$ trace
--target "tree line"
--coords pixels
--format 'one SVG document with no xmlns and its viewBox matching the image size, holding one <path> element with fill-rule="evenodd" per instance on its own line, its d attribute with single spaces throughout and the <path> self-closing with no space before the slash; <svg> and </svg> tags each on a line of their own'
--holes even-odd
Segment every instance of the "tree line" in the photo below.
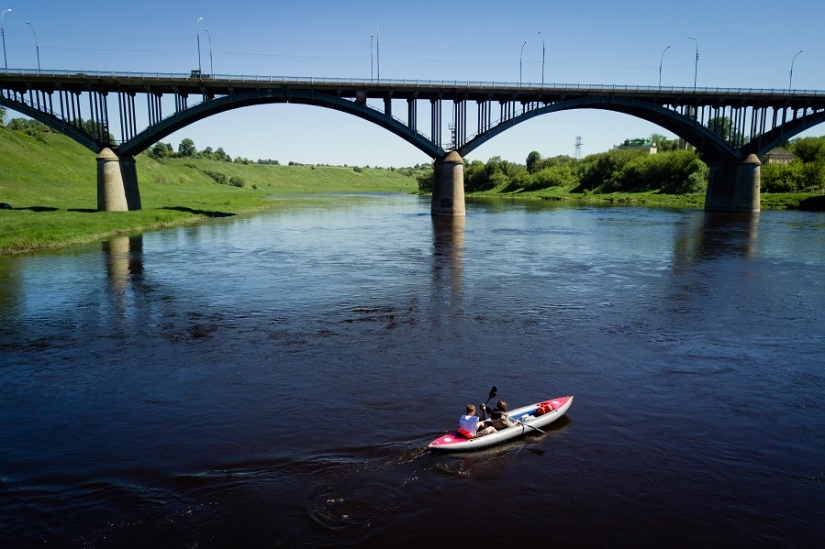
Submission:
<svg viewBox="0 0 825 549">
<path fill-rule="evenodd" d="M 564 155 L 544 158 L 537 150 L 529 153 L 524 164 L 507 161 L 497 156 L 485 162 L 474 160 L 465 165 L 464 174 L 466 192 L 494 191 L 507 193 L 542 190 L 558 187 L 574 193 L 593 192 L 628 192 L 659 191 L 664 193 L 679 194 L 704 191 L 707 184 L 708 169 L 694 150 L 678 150 L 678 141 L 654 134 L 650 137 L 663 151 L 653 155 L 645 151 L 615 148 L 603 153 L 592 154 L 580 160 Z M 418 177 L 419 189 L 423 192 L 432 192 L 433 176 L 431 172 Z"/>
<path fill-rule="evenodd" d="M 545 190 L 556 187 L 572 193 L 650 192 L 655 191 L 666 194 L 684 194 L 704 192 L 707 188 L 709 168 L 694 149 L 681 150 L 678 140 L 667 138 L 659 134 L 653 134 L 649 137 L 657 146 L 657 154 L 650 154 L 646 151 L 617 148 L 587 156 L 580 160 L 564 155 L 545 158 L 537 151 L 529 152 L 524 164 L 508 161 L 496 156 L 485 162 L 474 160 L 465 163 L 464 178 L 466 192 L 491 192 L 514 193 Z M 761 191 L 768 193 L 825 193 L 825 137 L 796 138 L 782 145 L 798 157 L 789 164 L 763 164 L 761 171 Z M 433 171 L 418 176 L 419 191 L 426 193 L 433 192 Z M 733 140 L 743 137 L 730 134 Z"/>
<path fill-rule="evenodd" d="M 615 148 L 609 151 L 590 155 L 580 160 L 564 155 L 545 158 L 533 150 L 522 164 L 506 161 L 497 156 L 483 162 L 474 159 L 464 167 L 465 191 L 470 192 L 491 191 L 510 192 L 533 191 L 562 186 L 571 192 L 629 192 L 658 191 L 671 194 L 703 192 L 707 186 L 708 167 L 694 150 L 679 150 L 679 141 L 654 133 L 649 137 L 657 146 L 658 154 L 650 155 L 644 151 Z M 783 144 L 784 148 L 798 157 L 788 164 L 763 164 L 761 171 L 761 189 L 767 193 L 825 192 L 825 136 L 797 138 Z M 198 150 L 192 139 L 183 138 L 176 151 L 171 144 L 159 142 L 145 152 L 148 156 L 160 160 L 170 158 L 201 159 L 248 164 L 281 165 L 277 160 L 267 159 L 252 160 L 240 156 L 233 158 L 221 147 Z M 32 119 L 16 118 L 6 121 L 6 110 L 0 106 L 0 124 L 44 142 L 46 133 L 52 132 L 46 125 Z M 740 146 L 747 142 L 747 138 L 735 131 L 729 119 L 721 117 L 709 120 L 707 127 L 732 144 Z M 421 192 L 432 192 L 433 170 L 421 172 L 427 168 L 424 164 L 398 170 L 411 177 L 416 174 Z M 93 136 L 101 131 L 96 122 L 81 121 L 82 128 Z M 289 165 L 301 165 L 290 161 Z"/>
</svg>

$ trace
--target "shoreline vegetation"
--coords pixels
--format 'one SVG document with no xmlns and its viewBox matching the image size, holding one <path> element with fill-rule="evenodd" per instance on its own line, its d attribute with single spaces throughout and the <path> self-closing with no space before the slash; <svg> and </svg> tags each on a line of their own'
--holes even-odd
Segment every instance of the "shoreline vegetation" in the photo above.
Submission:
<svg viewBox="0 0 825 549">
<path fill-rule="evenodd" d="M 159 143 L 136 157 L 143 210 L 127 212 L 96 212 L 96 163 L 90 150 L 32 120 L 14 119 L 7 125 L 0 124 L 0 201 L 13 207 L 0 210 L 0 255 L 59 248 L 102 240 L 113 236 L 176 226 L 279 206 L 273 195 L 307 193 L 378 193 L 391 192 L 428 194 L 432 188 L 432 164 L 405 168 L 280 164 L 273 160 L 251 160 L 227 155 L 222 148 L 198 151 L 192 141 L 184 138 L 176 153 L 170 144 Z M 659 136 L 664 151 L 653 156 L 641 151 L 615 149 L 578 160 L 564 156 L 545 158 L 532 151 L 523 165 L 493 157 L 488 162 L 465 160 L 465 187 L 467 197 L 493 197 L 642 205 L 682 208 L 703 208 L 708 169 L 693 151 L 678 150 L 671 141 Z M 824 209 L 822 192 L 825 187 L 825 138 L 807 138 L 790 143 L 793 151 L 803 160 L 777 170 L 773 165 L 763 167 L 763 190 L 767 174 L 771 192 L 762 192 L 762 209 Z"/>
</svg>

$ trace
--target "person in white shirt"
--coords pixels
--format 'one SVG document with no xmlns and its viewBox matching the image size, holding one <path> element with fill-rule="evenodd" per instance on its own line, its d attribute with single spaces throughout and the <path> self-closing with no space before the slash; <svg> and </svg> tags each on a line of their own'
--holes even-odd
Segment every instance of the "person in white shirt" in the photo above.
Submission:
<svg viewBox="0 0 825 549">
<path fill-rule="evenodd" d="M 466 409 L 466 414 L 460 417 L 458 433 L 467 438 L 473 438 L 490 434 L 496 432 L 496 428 L 491 425 L 483 427 L 479 430 L 480 425 L 481 427 L 480 419 L 476 414 L 476 409 L 474 405 L 469 404 Z"/>
</svg>

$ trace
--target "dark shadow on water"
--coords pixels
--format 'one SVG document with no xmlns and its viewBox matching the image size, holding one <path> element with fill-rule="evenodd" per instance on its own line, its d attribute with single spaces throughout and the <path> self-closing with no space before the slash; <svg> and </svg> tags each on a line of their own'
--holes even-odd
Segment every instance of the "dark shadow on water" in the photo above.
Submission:
<svg viewBox="0 0 825 549">
<path fill-rule="evenodd" d="M 211 218 L 229 217 L 235 215 L 234 213 L 220 212 L 214 211 L 196 210 L 191 208 L 180 206 L 174 207 L 164 207 L 160 209 L 162 209 L 190 213 L 198 215 L 204 215 Z"/>
<path fill-rule="evenodd" d="M 102 250 L 107 262 L 107 274 L 114 298 L 112 303 L 119 312 L 124 310 L 134 301 L 126 299 L 125 293 L 130 290 L 135 290 L 134 285 L 140 283 L 143 278 L 143 234 L 133 236 L 118 236 L 102 242 Z"/>
<path fill-rule="evenodd" d="M 432 216 L 433 232 L 433 287 L 441 303 L 449 303 L 451 307 L 459 307 L 463 290 L 463 257 L 465 216 Z"/>
<path fill-rule="evenodd" d="M 677 233 L 674 248 L 674 254 L 678 265 L 694 265 L 710 260 L 714 260 L 726 257 L 750 257 L 754 254 L 756 243 L 759 218 L 759 213 L 740 213 L 706 212 L 696 225 L 686 225 Z"/>
</svg>

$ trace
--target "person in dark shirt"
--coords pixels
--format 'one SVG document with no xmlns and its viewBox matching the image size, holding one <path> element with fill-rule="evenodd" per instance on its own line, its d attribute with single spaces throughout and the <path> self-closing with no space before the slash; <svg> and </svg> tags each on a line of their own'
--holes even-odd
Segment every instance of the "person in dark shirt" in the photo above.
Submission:
<svg viewBox="0 0 825 549">
<path fill-rule="evenodd" d="M 500 399 L 497 403 L 496 408 L 491 411 L 491 415 L 492 425 L 497 430 L 502 430 L 515 425 L 506 413 L 507 409 L 507 403 Z M 490 410 L 488 406 L 484 406 L 481 411 L 482 415 L 482 421 L 487 419 L 487 414 Z"/>
</svg>

